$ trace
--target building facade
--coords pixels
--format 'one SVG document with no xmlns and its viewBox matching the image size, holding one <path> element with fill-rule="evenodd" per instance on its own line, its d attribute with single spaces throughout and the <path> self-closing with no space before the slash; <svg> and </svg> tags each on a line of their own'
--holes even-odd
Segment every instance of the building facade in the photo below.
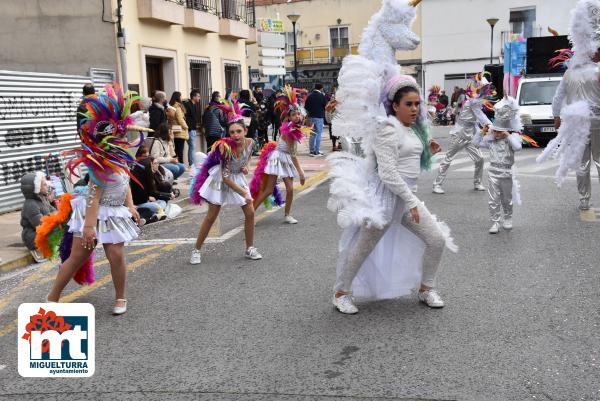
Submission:
<svg viewBox="0 0 600 401">
<path fill-rule="evenodd" d="M 208 102 L 211 91 L 220 91 L 224 95 L 226 91 L 236 91 L 248 87 L 248 71 L 246 61 L 246 44 L 256 42 L 254 10 L 254 2 L 249 0 L 125 0 L 123 4 L 123 24 L 127 53 L 126 60 L 127 82 L 130 89 L 138 90 L 142 96 L 148 96 L 155 90 L 164 90 L 168 96 L 174 91 L 181 91 L 185 99 L 192 88 L 200 90 L 202 103 Z"/>
<path fill-rule="evenodd" d="M 578 0 L 490 0 L 485 2 L 477 0 L 425 0 L 421 3 L 422 19 L 422 59 L 423 63 L 422 78 L 424 89 L 436 84 L 450 92 L 455 85 L 463 88 L 467 77 L 483 70 L 485 64 L 490 64 L 490 55 L 495 63 L 504 61 L 503 47 L 506 42 L 515 34 L 522 34 L 527 37 L 549 36 L 548 26 L 557 31 L 562 35 L 567 35 L 571 9 L 575 7 Z M 493 50 L 490 54 L 492 38 L 490 25 L 487 21 L 490 17 L 499 19 L 493 31 Z"/>
<path fill-rule="evenodd" d="M 294 36 L 291 22 L 286 15 L 299 14 L 300 18 L 296 24 L 298 86 L 310 88 L 316 82 L 322 82 L 328 89 L 335 84 L 343 57 L 349 54 L 356 54 L 362 33 L 372 15 L 378 11 L 381 6 L 381 0 L 256 0 L 256 20 L 264 18 L 283 20 L 286 39 L 286 81 L 293 81 L 294 59 L 293 42 Z M 420 77 L 421 47 L 411 52 L 399 52 L 397 57 L 405 73 Z M 252 82 L 266 82 L 266 78 L 259 75 L 259 66 L 258 45 L 250 45 L 248 49 L 248 63 L 252 76 Z M 421 23 L 419 14 L 412 28 L 415 32 L 420 35 Z"/>
</svg>

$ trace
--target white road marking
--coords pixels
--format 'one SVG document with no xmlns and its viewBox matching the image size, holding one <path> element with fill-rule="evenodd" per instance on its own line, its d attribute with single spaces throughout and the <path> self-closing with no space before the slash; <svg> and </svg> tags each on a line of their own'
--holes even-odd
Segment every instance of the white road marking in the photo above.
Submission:
<svg viewBox="0 0 600 401">
<path fill-rule="evenodd" d="M 126 246 L 141 246 L 164 245 L 176 244 L 180 245 L 191 244 L 195 244 L 197 238 L 175 238 L 171 239 L 159 239 L 137 240 L 126 244 Z M 212 244 L 222 243 L 230 239 L 240 233 L 244 230 L 244 225 L 237 226 L 219 237 L 210 237 L 206 239 L 205 243 Z M 310 193 L 328 179 L 326 176 L 325 178 L 317 182 L 308 188 L 302 191 L 294 197 L 296 199 L 300 198 Z M 260 213 L 261 219 L 267 217 L 267 216 L 280 210 L 282 208 L 274 208 Z"/>
</svg>

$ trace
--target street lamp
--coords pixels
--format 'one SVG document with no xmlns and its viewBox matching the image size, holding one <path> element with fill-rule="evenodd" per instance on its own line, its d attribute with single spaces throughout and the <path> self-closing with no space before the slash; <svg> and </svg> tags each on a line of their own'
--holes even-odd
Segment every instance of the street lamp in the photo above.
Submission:
<svg viewBox="0 0 600 401">
<path fill-rule="evenodd" d="M 293 40 L 294 62 L 294 82 L 297 86 L 298 75 L 297 68 L 297 48 L 296 27 L 296 23 L 299 19 L 301 15 L 296 13 L 294 13 L 287 15 L 287 17 L 292 23 L 293 27 Z"/>
<path fill-rule="evenodd" d="M 493 64 L 493 35 L 494 27 L 499 20 L 498 18 L 488 18 L 487 21 L 491 27 L 491 41 L 490 60 L 490 64 Z"/>
</svg>

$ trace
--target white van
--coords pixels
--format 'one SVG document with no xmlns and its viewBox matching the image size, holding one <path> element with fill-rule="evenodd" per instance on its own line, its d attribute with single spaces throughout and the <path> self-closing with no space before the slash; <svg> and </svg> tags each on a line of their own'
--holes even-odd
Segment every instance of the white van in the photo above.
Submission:
<svg viewBox="0 0 600 401">
<path fill-rule="evenodd" d="M 517 93 L 517 100 L 520 107 L 521 120 L 524 126 L 524 133 L 530 136 L 538 142 L 545 143 L 556 136 L 556 131 L 554 127 L 554 120 L 552 112 L 552 101 L 557 88 L 563 77 L 559 75 L 554 76 L 534 77 L 523 77 L 519 82 Z"/>
</svg>

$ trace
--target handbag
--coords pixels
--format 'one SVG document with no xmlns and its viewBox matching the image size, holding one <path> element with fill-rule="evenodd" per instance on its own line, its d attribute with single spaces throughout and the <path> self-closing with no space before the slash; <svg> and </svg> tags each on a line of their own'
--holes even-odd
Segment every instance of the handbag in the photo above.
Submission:
<svg viewBox="0 0 600 401">
<path fill-rule="evenodd" d="M 172 133 L 178 132 L 182 132 L 183 130 L 182 126 L 178 124 L 174 124 L 170 126 Z"/>
</svg>

